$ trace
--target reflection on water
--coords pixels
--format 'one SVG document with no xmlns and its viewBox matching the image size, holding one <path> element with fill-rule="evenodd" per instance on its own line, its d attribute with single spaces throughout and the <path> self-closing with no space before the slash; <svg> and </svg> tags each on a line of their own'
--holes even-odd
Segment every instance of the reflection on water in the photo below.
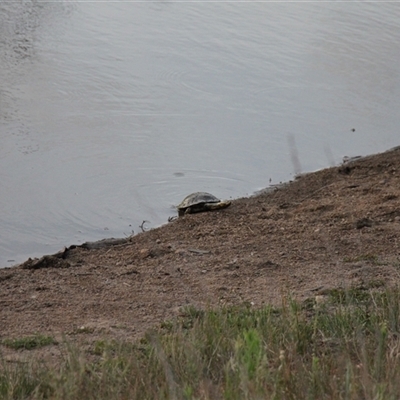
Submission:
<svg viewBox="0 0 400 400">
<path fill-rule="evenodd" d="M 64 245 L 139 232 L 142 220 L 148 220 L 150 228 L 165 223 L 183 197 L 192 191 L 208 191 L 222 198 L 233 198 L 250 194 L 263 187 L 290 179 L 295 173 L 313 170 L 337 163 L 345 156 L 372 153 L 398 145 L 399 72 L 398 53 L 400 5 L 395 3 L 179 3 L 173 2 L 139 3 L 48 2 L 27 1 L 0 3 L 0 169 L 0 266 L 9 265 L 29 257 L 57 251 Z"/>
</svg>

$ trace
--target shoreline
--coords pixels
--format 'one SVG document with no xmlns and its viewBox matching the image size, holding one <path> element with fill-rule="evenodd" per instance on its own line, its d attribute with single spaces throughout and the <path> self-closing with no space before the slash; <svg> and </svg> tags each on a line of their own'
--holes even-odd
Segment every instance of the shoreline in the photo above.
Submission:
<svg viewBox="0 0 400 400">
<path fill-rule="evenodd" d="M 76 248 L 97 249 L 104 247 L 108 247 L 123 244 L 129 243 L 134 236 L 148 232 L 148 231 L 138 232 L 137 234 L 122 238 L 116 238 L 112 237 L 108 238 L 104 238 L 94 241 L 88 241 L 81 244 L 72 244 L 54 253 L 50 254 L 45 254 L 39 257 L 30 257 L 26 260 L 9 266 L 1 267 L 0 269 L 5 269 L 24 266 L 23 268 L 41 268 L 43 263 L 44 264 L 51 262 L 50 259 L 65 259 L 69 251 Z M 333 167 L 328 167 L 321 170 L 310 172 L 306 172 L 295 176 L 294 180 L 299 179 L 302 177 L 332 168 L 337 168 L 352 164 L 352 163 L 390 152 L 399 150 L 400 146 L 396 146 L 381 153 L 373 154 L 362 156 L 344 157 L 342 163 Z M 281 189 L 291 184 L 293 180 L 272 185 L 268 187 L 258 190 L 248 197 L 242 197 L 230 201 L 242 200 L 270 193 L 277 189 Z M 163 224 L 149 230 L 159 229 L 166 225 L 172 221 L 168 221 Z"/>
</svg>

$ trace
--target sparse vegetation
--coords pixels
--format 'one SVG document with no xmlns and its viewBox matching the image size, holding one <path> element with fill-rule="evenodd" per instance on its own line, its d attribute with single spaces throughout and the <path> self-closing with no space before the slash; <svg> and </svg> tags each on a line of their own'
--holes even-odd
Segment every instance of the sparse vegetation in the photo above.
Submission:
<svg viewBox="0 0 400 400">
<path fill-rule="evenodd" d="M 374 254 L 368 254 L 370 253 L 366 254 L 362 254 L 357 256 L 348 257 L 344 257 L 343 261 L 347 263 L 363 262 L 364 261 L 369 262 L 374 265 L 384 265 L 384 263 L 380 262 L 378 256 Z"/>
<path fill-rule="evenodd" d="M 46 346 L 52 344 L 57 344 L 53 337 L 38 334 L 30 336 L 19 338 L 10 339 L 10 338 L 3 339 L 0 343 L 3 345 L 16 350 L 20 349 L 31 350 L 35 348 Z"/>
<path fill-rule="evenodd" d="M 149 332 L 141 341 L 135 343 L 101 340 L 93 343 L 92 348 L 86 350 L 64 342 L 66 350 L 63 362 L 55 369 L 36 363 L 8 363 L 3 359 L 0 376 L 0 398 L 5 399 L 247 399 L 400 399 L 400 289 L 394 289 L 378 292 L 359 289 L 331 291 L 322 302 L 311 299 L 301 303 L 285 298 L 280 308 L 269 307 L 254 309 L 250 306 L 235 307 L 204 311 L 191 308 L 184 309 L 179 319 L 163 323 L 158 331 Z M 3 340 L 1 344 L 17 349 L 53 343 L 52 338 L 36 335 L 34 339 Z"/>
</svg>

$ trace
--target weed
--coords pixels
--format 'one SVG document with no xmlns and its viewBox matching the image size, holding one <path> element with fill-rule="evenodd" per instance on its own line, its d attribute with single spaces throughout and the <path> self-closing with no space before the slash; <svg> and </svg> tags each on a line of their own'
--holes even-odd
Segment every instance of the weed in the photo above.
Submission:
<svg viewBox="0 0 400 400">
<path fill-rule="evenodd" d="M 386 265 L 386 263 L 381 260 L 378 256 L 378 255 L 368 253 L 366 254 L 362 254 L 358 256 L 346 257 L 344 257 L 343 262 L 348 263 L 353 263 L 365 261 L 370 263 L 374 265 Z"/>
<path fill-rule="evenodd" d="M 266 307 L 257 310 L 249 306 L 202 310 L 192 308 L 184 309 L 178 319 L 169 321 L 137 342 L 108 341 L 104 339 L 96 341 L 89 351 L 65 342 L 65 357 L 57 369 L 34 363 L 10 365 L 4 361 L 0 374 L 0 398 L 9 399 L 128 399 L 320 399 L 324 398 L 345 399 L 395 399 L 400 397 L 400 293 L 399 289 L 387 289 L 378 293 L 365 289 L 338 290 L 331 291 L 323 303 L 317 304 L 313 299 L 302 304 L 285 297 L 280 308 Z"/>
<path fill-rule="evenodd" d="M 39 334 L 34 334 L 36 335 L 25 337 L 12 339 L 8 338 L 1 340 L 1 344 L 16 350 L 21 349 L 30 350 L 41 347 L 53 344 L 58 344 L 52 337 Z"/>
</svg>

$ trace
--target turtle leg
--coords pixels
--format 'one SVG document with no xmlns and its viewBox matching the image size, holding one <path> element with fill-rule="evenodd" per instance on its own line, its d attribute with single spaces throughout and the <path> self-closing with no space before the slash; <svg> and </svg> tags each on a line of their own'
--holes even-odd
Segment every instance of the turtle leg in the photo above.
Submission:
<svg viewBox="0 0 400 400">
<path fill-rule="evenodd" d="M 205 205 L 205 209 L 208 210 L 217 210 L 222 209 L 227 207 L 232 203 L 229 201 L 222 201 L 218 203 L 208 203 Z"/>
</svg>

